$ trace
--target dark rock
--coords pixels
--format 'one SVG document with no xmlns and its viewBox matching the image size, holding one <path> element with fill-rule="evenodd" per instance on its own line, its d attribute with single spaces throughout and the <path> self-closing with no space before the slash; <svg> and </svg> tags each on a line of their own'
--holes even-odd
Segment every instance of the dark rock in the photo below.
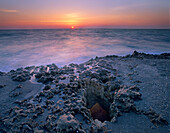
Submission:
<svg viewBox="0 0 170 133">
<path fill-rule="evenodd" d="M 15 88 L 22 88 L 22 85 L 20 84 Z"/>
<path fill-rule="evenodd" d="M 50 85 L 46 85 L 43 90 L 47 90 L 51 89 L 51 86 Z"/>
<path fill-rule="evenodd" d="M 43 75 L 43 73 L 38 73 L 34 76 L 37 78 L 41 78 Z"/>
<path fill-rule="evenodd" d="M 19 68 L 15 71 L 10 71 L 12 80 L 14 81 L 23 82 L 27 80 L 30 80 L 31 79 L 29 71 L 26 71 L 26 70 L 22 68 Z"/>
<path fill-rule="evenodd" d="M 134 81 L 134 83 L 141 83 L 143 82 L 139 80 L 135 80 L 137 81 Z"/>
<path fill-rule="evenodd" d="M 120 84 L 116 83 L 112 83 L 114 84 L 108 85 L 108 87 L 110 92 L 113 91 L 118 90 L 120 88 Z"/>
<path fill-rule="evenodd" d="M 15 81 L 21 82 L 26 81 L 26 78 L 22 75 L 17 75 L 11 78 Z"/>
<path fill-rule="evenodd" d="M 90 109 L 91 115 L 95 121 L 95 119 L 97 119 L 101 121 L 102 122 L 106 121 L 105 120 L 109 121 L 110 119 L 109 113 L 101 107 L 99 103 L 97 103 Z"/>
<path fill-rule="evenodd" d="M 53 81 L 55 79 L 52 77 L 46 77 L 43 83 L 45 83 L 45 84 Z"/>
<path fill-rule="evenodd" d="M 50 75 L 54 76 L 58 75 L 58 71 L 53 71 L 55 70 L 51 71 Z"/>
<path fill-rule="evenodd" d="M 41 76 L 37 81 L 38 82 L 42 82 L 43 84 L 46 79 L 44 76 Z"/>
<path fill-rule="evenodd" d="M 0 88 L 3 88 L 7 85 L 0 85 Z"/>
<path fill-rule="evenodd" d="M 0 76 L 4 76 L 6 73 L 5 72 L 1 72 L 0 70 Z"/>
<path fill-rule="evenodd" d="M 36 110 L 37 115 L 44 113 L 44 109 L 40 106 L 38 106 L 37 105 Z"/>
<path fill-rule="evenodd" d="M 57 113 L 61 111 L 61 108 L 58 106 L 54 106 L 56 107 L 52 108 L 52 112 L 53 114 Z"/>
<path fill-rule="evenodd" d="M 48 100 L 49 99 L 53 98 L 54 94 L 53 92 L 49 91 L 48 91 L 45 96 Z"/>
<path fill-rule="evenodd" d="M 137 56 L 139 53 L 135 50 L 132 55 L 133 56 Z"/>
<path fill-rule="evenodd" d="M 48 106 L 49 105 L 53 105 L 54 103 L 54 101 L 50 100 L 46 100 L 46 105 Z"/>
<path fill-rule="evenodd" d="M 41 82 L 45 84 L 46 84 L 53 81 L 55 79 L 53 77 L 49 76 L 41 76 L 37 81 L 37 82 Z"/>
</svg>

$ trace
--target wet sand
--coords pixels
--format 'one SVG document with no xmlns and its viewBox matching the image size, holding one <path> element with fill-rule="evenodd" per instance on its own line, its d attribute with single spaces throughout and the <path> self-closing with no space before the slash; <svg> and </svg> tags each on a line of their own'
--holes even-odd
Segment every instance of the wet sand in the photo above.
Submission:
<svg viewBox="0 0 170 133">
<path fill-rule="evenodd" d="M 145 132 L 154 133 L 169 133 L 169 125 L 170 121 L 169 117 L 170 113 L 169 103 L 170 73 L 170 54 L 152 55 L 141 53 L 135 51 L 132 55 L 128 55 L 123 57 L 115 56 L 97 57 L 81 64 L 72 64 L 59 68 L 55 64 L 43 66 L 20 68 L 16 70 L 12 70 L 7 73 L 0 72 L 0 132 L 106 132 L 110 133 L 114 132 L 119 133 L 128 133 L 137 132 L 141 133 Z"/>
</svg>

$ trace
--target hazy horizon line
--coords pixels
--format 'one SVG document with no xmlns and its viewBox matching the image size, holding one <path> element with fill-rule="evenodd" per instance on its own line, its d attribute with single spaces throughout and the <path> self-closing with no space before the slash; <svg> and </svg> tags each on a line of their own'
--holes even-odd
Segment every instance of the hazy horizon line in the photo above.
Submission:
<svg viewBox="0 0 170 133">
<path fill-rule="evenodd" d="M 154 28 L 156 27 L 152 28 L 151 27 L 147 28 L 146 27 L 144 28 L 135 27 L 131 28 L 128 28 L 124 27 L 126 28 L 122 28 L 118 27 L 120 28 L 110 27 L 82 27 L 73 29 L 69 28 L 0 28 L 0 30 L 50 30 L 65 29 L 72 30 L 87 29 L 130 29 L 128 30 L 132 29 L 136 30 L 134 29 L 139 30 L 137 29 L 142 30 L 148 30 L 146 29 L 150 30 L 149 29 L 155 30 L 153 29 L 158 30 L 170 30 L 170 26 L 169 28 Z"/>
</svg>

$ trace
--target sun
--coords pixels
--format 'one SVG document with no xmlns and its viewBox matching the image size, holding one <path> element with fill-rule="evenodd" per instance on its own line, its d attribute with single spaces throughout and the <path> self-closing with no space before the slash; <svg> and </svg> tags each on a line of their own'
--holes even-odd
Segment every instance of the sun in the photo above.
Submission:
<svg viewBox="0 0 170 133">
<path fill-rule="evenodd" d="M 74 29 L 76 27 L 73 26 L 70 28 Z"/>
</svg>

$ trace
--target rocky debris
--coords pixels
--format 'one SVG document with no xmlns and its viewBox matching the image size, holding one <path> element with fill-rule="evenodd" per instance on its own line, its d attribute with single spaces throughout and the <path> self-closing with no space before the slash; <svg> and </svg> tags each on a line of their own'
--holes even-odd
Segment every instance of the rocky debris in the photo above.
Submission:
<svg viewBox="0 0 170 133">
<path fill-rule="evenodd" d="M 53 71 L 57 71 L 59 68 L 54 64 L 50 64 L 52 65 L 47 65 L 48 68 L 49 66 L 49 71 L 52 72 Z"/>
<path fill-rule="evenodd" d="M 47 88 L 50 87 L 48 85 L 44 87 L 43 91 L 42 91 L 38 94 L 36 96 L 34 100 L 36 101 L 37 100 L 42 98 L 40 97 L 44 97 L 48 99 L 49 99 L 53 98 L 56 93 L 57 95 L 57 91 L 55 89 L 51 89 Z"/>
<path fill-rule="evenodd" d="M 42 76 L 36 81 L 41 82 L 44 84 L 46 84 L 53 81 L 55 79 L 51 76 Z M 36 77 L 37 77 L 37 76 L 36 75 Z"/>
<path fill-rule="evenodd" d="M 108 89 L 110 92 L 114 92 L 114 91 L 119 89 L 120 88 L 120 84 L 116 82 L 107 82 L 106 85 Z"/>
<path fill-rule="evenodd" d="M 50 100 L 46 100 L 46 104 L 47 106 L 55 104 L 54 103 L 54 101 Z"/>
<path fill-rule="evenodd" d="M 108 132 L 106 126 L 105 128 L 106 124 L 104 123 L 103 123 L 97 119 L 95 119 L 92 123 L 92 124 L 90 128 L 90 132 L 95 133 L 102 132 L 106 133 L 105 132 L 107 133 Z"/>
<path fill-rule="evenodd" d="M 124 57 L 126 58 L 130 58 L 128 57 L 133 58 L 131 57 L 139 58 L 143 58 L 156 59 L 170 59 L 170 53 L 163 53 L 159 55 L 153 54 L 148 54 L 142 53 L 135 51 L 134 51 L 132 55 L 128 55 Z"/>
<path fill-rule="evenodd" d="M 18 85 L 17 87 L 10 91 L 9 96 L 11 97 L 15 97 L 20 95 L 21 93 L 22 95 L 22 85 Z"/>
<path fill-rule="evenodd" d="M 37 72 L 44 73 L 48 74 L 49 72 L 49 67 L 47 66 L 38 66 L 40 67 L 36 67 L 40 70 Z"/>
<path fill-rule="evenodd" d="M 33 73 L 35 68 L 37 67 L 34 66 L 30 66 L 23 68 L 27 70 L 30 72 L 31 75 Z"/>
<path fill-rule="evenodd" d="M 23 68 L 19 68 L 15 71 L 16 70 L 11 70 L 8 74 L 12 75 L 11 76 L 11 79 L 14 81 L 23 82 L 27 80 L 30 80 L 31 79 L 30 72 L 27 70 Z"/>
<path fill-rule="evenodd" d="M 110 60 L 113 58 L 118 58 L 120 57 L 109 56 L 105 57 L 96 57 L 96 59 L 92 59 L 85 63 L 79 65 L 73 64 L 59 68 L 55 64 L 44 66 L 32 67 L 24 68 L 26 69 L 20 68 L 15 71 L 13 70 L 7 74 L 9 74 L 12 76 L 17 76 L 22 75 L 22 78 L 16 79 L 19 81 L 24 81 L 19 79 L 25 78 L 27 81 L 27 77 L 23 77 L 23 73 L 34 74 L 38 82 L 45 84 L 41 91 L 36 96 L 20 101 L 16 101 L 17 106 L 8 111 L 6 117 L 0 118 L 0 132 L 2 126 L 2 131 L 19 132 L 89 132 L 107 132 L 106 126 L 107 121 L 114 122 L 118 119 L 116 118 L 120 116 L 125 112 L 129 112 L 132 111 L 138 114 L 144 115 L 148 116 L 152 123 L 156 125 L 168 125 L 167 121 L 158 114 L 151 110 L 149 112 L 145 112 L 136 108 L 135 101 L 141 100 L 141 94 L 138 87 L 130 85 L 126 86 L 121 80 L 122 78 L 117 69 L 113 67 L 113 60 L 110 64 Z M 15 97 L 21 94 L 23 89 L 22 85 L 19 85 L 8 94 L 12 97 Z M 146 56 L 151 57 L 151 56 L 141 54 L 135 51 L 134 54 L 125 58 L 133 57 L 142 58 Z M 131 71 L 124 75 L 131 77 L 134 73 L 134 66 L 130 65 L 126 67 Z M 137 79 L 136 82 L 131 83 L 141 83 Z M 167 54 L 163 55 L 164 56 L 168 56 Z"/>
<path fill-rule="evenodd" d="M 0 70 L 0 76 L 3 76 L 7 74 L 5 72 L 1 72 Z"/>
<path fill-rule="evenodd" d="M 28 124 L 24 124 L 23 126 L 22 124 L 22 132 L 33 132 L 33 130 Z"/>
<path fill-rule="evenodd" d="M 139 92 L 139 88 L 135 86 L 128 87 L 122 86 L 119 84 L 115 84 L 110 88 L 110 82 L 107 82 L 107 84 L 102 83 L 97 80 L 89 80 L 85 79 L 80 81 L 74 82 L 75 85 L 71 85 L 72 83 L 67 85 L 62 83 L 63 84 L 58 84 L 56 88 L 52 88 L 49 84 L 44 87 L 43 90 L 34 98 L 41 99 L 41 103 L 43 98 L 46 98 L 45 105 L 40 104 L 33 104 L 28 102 L 29 100 L 20 101 L 16 102 L 20 105 L 20 107 L 16 107 L 10 110 L 9 113 L 10 118 L 5 118 L 1 119 L 4 127 L 8 130 L 11 128 L 11 131 L 26 132 L 34 132 L 36 127 L 36 130 L 51 132 L 96 132 L 106 132 L 105 123 L 101 122 L 108 121 L 115 122 L 117 117 L 124 112 L 132 111 L 140 113 L 141 112 L 135 108 L 134 101 L 136 100 L 140 100 L 141 96 Z M 56 103 L 52 100 L 47 100 L 52 98 L 56 95 L 59 95 L 61 92 L 64 98 L 65 96 L 64 100 L 58 100 Z M 20 123 L 24 120 L 25 121 L 27 117 L 33 119 L 34 126 L 27 122 L 23 124 Z M 35 122 L 45 115 L 47 121 L 39 126 L 40 122 Z M 79 113 L 83 118 L 84 124 L 74 116 Z M 19 84 L 16 88 L 23 88 Z M 48 113 L 45 113 L 45 109 L 49 111 Z M 162 119 L 159 119 L 157 122 L 160 121 L 162 122 Z M 18 130 L 16 126 L 20 127 Z M 92 93 L 94 95 L 88 95 Z M 154 119 L 158 119 L 156 116 Z M 15 128 L 13 127 L 15 122 Z M 94 104 L 89 103 L 90 101 Z M 90 108 L 90 110 L 87 109 Z"/>
<path fill-rule="evenodd" d="M 81 79 L 83 79 L 87 78 L 92 80 L 96 80 L 95 79 L 99 82 L 103 84 L 104 84 L 110 81 L 114 81 L 116 78 L 116 76 L 112 73 L 106 69 L 102 68 L 98 67 L 100 68 L 97 67 L 95 68 L 93 68 L 89 70 L 88 69 L 79 74 L 80 78 Z"/>
<path fill-rule="evenodd" d="M 86 132 L 82 130 L 80 126 L 80 124 L 73 115 L 69 114 L 68 115 L 64 114 L 65 115 L 60 116 L 59 120 L 57 122 L 57 127 L 56 128 L 58 132 L 77 132 L 84 133 Z"/>
<path fill-rule="evenodd" d="M 110 116 L 114 119 L 111 119 L 115 121 L 117 117 L 121 115 L 123 112 L 127 112 L 132 111 L 137 112 L 137 110 L 135 106 L 134 101 L 139 100 L 141 100 L 141 94 L 137 91 L 139 91 L 139 88 L 135 86 L 129 87 L 124 86 L 114 92 L 114 99 L 111 105 L 110 106 Z"/>
<path fill-rule="evenodd" d="M 61 110 L 63 109 L 58 106 L 54 106 L 51 111 L 52 111 L 53 114 L 59 113 L 61 111 L 63 111 Z"/>
<path fill-rule="evenodd" d="M 155 113 L 151 107 L 150 110 L 147 112 L 142 113 L 147 116 L 148 116 L 148 117 L 153 124 L 157 126 L 160 125 L 168 125 L 168 123 L 161 115 L 156 113 L 156 111 Z"/>
<path fill-rule="evenodd" d="M 47 93 L 45 95 L 46 98 L 49 99 L 53 98 L 54 94 L 53 92 L 49 91 L 47 91 Z"/>
<path fill-rule="evenodd" d="M 56 79 L 56 78 L 59 74 L 59 70 L 58 72 L 59 68 L 54 64 L 50 65 L 45 66 L 47 67 L 43 66 L 37 67 L 38 71 L 34 72 L 35 74 L 35 78 L 36 76 L 37 81 L 42 83 L 45 84 L 51 83 L 52 81 Z"/>
<path fill-rule="evenodd" d="M 74 74 L 74 70 L 73 67 L 69 66 L 64 66 L 63 68 L 59 69 L 59 73 L 62 74 Z"/>
<path fill-rule="evenodd" d="M 38 104 L 35 108 L 37 115 L 39 115 L 43 113 L 44 113 L 44 109 L 39 105 Z"/>
<path fill-rule="evenodd" d="M 41 78 L 43 75 L 43 73 L 38 73 L 34 76 L 37 78 Z"/>
</svg>

